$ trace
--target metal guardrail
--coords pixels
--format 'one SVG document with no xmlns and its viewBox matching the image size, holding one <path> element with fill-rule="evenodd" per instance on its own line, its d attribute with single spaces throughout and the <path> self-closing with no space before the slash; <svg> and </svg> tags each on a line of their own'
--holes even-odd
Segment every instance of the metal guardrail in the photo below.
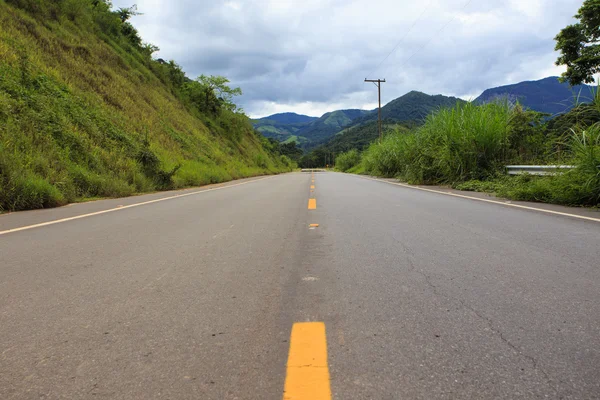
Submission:
<svg viewBox="0 0 600 400">
<path fill-rule="evenodd" d="M 568 165 L 550 165 L 546 166 L 534 165 L 509 165 L 505 167 L 509 175 L 517 175 L 527 173 L 533 175 L 554 175 L 575 168 L 574 166 Z"/>
<path fill-rule="evenodd" d="M 328 170 L 324 169 L 314 168 L 316 169 L 301 169 L 301 172 L 325 172 Z"/>
</svg>

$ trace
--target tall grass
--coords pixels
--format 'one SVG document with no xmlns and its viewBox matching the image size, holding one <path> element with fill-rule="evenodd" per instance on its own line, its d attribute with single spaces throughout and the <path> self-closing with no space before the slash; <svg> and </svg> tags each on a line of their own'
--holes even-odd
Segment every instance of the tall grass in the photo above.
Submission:
<svg viewBox="0 0 600 400">
<path fill-rule="evenodd" d="M 362 156 L 362 165 L 367 173 L 400 178 L 411 183 L 438 184 L 451 184 L 455 187 L 468 190 L 493 191 L 501 196 L 519 200 L 538 201 L 571 205 L 600 205 L 600 119 L 600 95 L 596 94 L 594 102 L 574 109 L 568 136 L 547 131 L 540 114 L 524 110 L 518 105 L 500 102 L 477 106 L 471 103 L 440 110 L 427 118 L 424 125 L 411 133 L 398 133 L 387 136 L 381 144 L 372 144 Z M 574 169 L 559 175 L 546 177 L 520 176 L 515 178 L 504 176 L 504 165 L 510 162 L 521 163 L 537 162 L 575 165 Z"/>
<path fill-rule="evenodd" d="M 450 109 L 442 109 L 428 116 L 423 126 L 410 134 L 397 134 L 388 136 L 381 144 L 373 144 L 364 155 L 365 168 L 372 173 L 388 176 L 399 176 L 408 181 L 416 183 L 442 183 L 483 178 L 493 173 L 505 159 L 507 155 L 509 141 L 511 110 L 508 102 L 477 106 L 471 103 L 459 104 Z"/>
</svg>

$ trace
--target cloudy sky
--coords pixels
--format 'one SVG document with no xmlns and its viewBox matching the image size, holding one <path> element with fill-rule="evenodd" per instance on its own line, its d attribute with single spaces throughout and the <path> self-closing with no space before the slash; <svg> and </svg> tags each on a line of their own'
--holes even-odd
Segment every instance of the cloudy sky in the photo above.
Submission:
<svg viewBox="0 0 600 400">
<path fill-rule="evenodd" d="M 256 117 L 288 111 L 317 116 L 337 108 L 376 108 L 377 95 L 375 85 L 364 83 L 364 77 L 387 79 L 382 88 L 382 102 L 387 102 L 413 89 L 432 94 L 452 95 L 466 99 L 476 98 L 485 88 L 561 74 L 563 69 L 555 66 L 554 37 L 562 28 L 574 21 L 573 17 L 583 0 L 249 0 L 112 0 L 116 8 L 136 3 L 143 14 L 132 20 L 144 39 L 160 47 L 159 57 L 177 61 L 191 78 L 202 74 L 225 75 L 245 93 L 238 101 L 249 116 Z"/>
</svg>

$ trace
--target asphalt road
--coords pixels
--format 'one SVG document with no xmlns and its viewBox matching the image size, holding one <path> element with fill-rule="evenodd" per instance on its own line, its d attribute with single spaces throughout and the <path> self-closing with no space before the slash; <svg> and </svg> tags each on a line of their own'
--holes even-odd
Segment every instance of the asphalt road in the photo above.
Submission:
<svg viewBox="0 0 600 400">
<path fill-rule="evenodd" d="M 66 208 L 0 215 L 0 399 L 282 399 L 284 395 L 296 399 L 287 357 L 325 350 L 326 383 L 333 399 L 600 399 L 600 222 L 448 196 L 342 174 L 316 173 L 313 193 L 310 174 L 296 173 L 188 191 L 166 193 L 74 205 Z M 289 339 L 295 322 L 322 322 L 326 332 L 326 349 Z M 97 214 L 42 226 L 33 225 L 91 213 Z M 308 198 L 316 198 L 316 209 L 308 209 Z"/>
</svg>

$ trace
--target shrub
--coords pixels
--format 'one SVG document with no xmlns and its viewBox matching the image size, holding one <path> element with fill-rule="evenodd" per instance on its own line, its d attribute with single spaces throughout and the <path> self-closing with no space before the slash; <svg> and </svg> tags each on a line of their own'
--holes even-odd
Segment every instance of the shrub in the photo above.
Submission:
<svg viewBox="0 0 600 400">
<path fill-rule="evenodd" d="M 345 153 L 338 155 L 335 160 L 335 165 L 338 170 L 345 172 L 349 170 L 360 163 L 361 159 L 360 160 L 360 155 L 356 149 L 353 149 Z"/>
<path fill-rule="evenodd" d="M 48 207 L 55 207 L 66 203 L 64 196 L 57 188 L 44 179 L 34 175 L 26 175 L 28 176 L 16 177 L 4 182 L 0 190 L 0 211 L 12 210 L 16 211 L 30 209 Z"/>
</svg>

